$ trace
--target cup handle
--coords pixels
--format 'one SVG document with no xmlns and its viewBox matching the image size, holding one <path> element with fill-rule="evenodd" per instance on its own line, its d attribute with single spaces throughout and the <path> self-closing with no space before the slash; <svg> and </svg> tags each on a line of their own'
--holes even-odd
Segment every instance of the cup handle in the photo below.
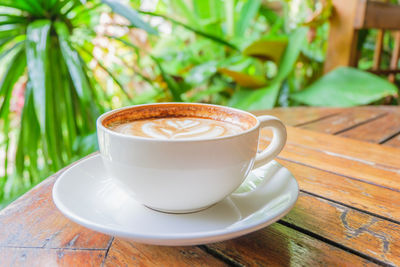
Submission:
<svg viewBox="0 0 400 267">
<path fill-rule="evenodd" d="M 258 168 L 264 165 L 272 160 L 280 153 L 284 146 L 286 142 L 287 137 L 286 128 L 282 122 L 277 118 L 273 116 L 266 115 L 257 117 L 260 122 L 260 129 L 265 128 L 271 128 L 273 132 L 273 137 L 271 142 L 266 149 L 256 155 L 255 162 L 253 168 L 254 169 Z"/>
</svg>

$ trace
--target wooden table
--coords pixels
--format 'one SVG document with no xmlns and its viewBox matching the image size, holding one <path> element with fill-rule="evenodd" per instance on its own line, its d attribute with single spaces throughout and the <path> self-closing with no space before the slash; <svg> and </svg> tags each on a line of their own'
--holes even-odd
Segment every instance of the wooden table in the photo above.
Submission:
<svg viewBox="0 0 400 267">
<path fill-rule="evenodd" d="M 104 265 L 109 266 L 194 266 L 198 265 L 215 266 L 255 266 L 331 266 L 400 265 L 400 108 L 390 107 L 366 107 L 346 109 L 318 108 L 305 108 L 301 107 L 260 112 L 255 114 L 272 114 L 278 116 L 288 125 L 288 144 L 277 160 L 289 169 L 298 180 L 301 190 L 300 196 L 294 209 L 280 221 L 259 231 L 233 240 L 201 246 L 177 247 L 154 246 L 125 241 L 89 230 L 68 220 L 54 206 L 51 196 L 51 189 L 60 172 L 47 179 L 0 212 L 0 266 L 56 266 Z M 267 143 L 269 134 L 264 130 L 263 146 Z"/>
</svg>

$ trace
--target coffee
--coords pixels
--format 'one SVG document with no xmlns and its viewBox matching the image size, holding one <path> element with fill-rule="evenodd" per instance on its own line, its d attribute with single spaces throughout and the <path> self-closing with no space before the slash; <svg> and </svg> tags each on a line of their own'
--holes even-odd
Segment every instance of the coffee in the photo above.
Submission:
<svg viewBox="0 0 400 267">
<path fill-rule="evenodd" d="M 99 148 L 108 176 L 129 193 L 134 199 L 148 207 L 156 210 L 175 213 L 182 213 L 198 211 L 217 203 L 236 190 L 246 177 L 251 169 L 263 166 L 272 160 L 282 149 L 286 139 L 285 127 L 278 119 L 271 116 L 256 117 L 250 113 L 227 107 L 194 103 L 156 103 L 127 107 L 105 113 L 97 119 L 97 131 Z M 257 154 L 260 129 L 265 127 L 272 128 L 274 135 L 270 145 L 267 149 Z M 261 181 L 260 185 L 269 184 Z"/>
<path fill-rule="evenodd" d="M 223 121 L 204 118 L 192 117 L 169 117 L 165 118 L 157 118 L 145 119 L 119 123 L 113 125 L 109 127 L 112 130 L 123 134 L 158 139 L 196 139 L 213 138 L 232 135 L 242 132 L 247 129 L 240 125 Z"/>
</svg>

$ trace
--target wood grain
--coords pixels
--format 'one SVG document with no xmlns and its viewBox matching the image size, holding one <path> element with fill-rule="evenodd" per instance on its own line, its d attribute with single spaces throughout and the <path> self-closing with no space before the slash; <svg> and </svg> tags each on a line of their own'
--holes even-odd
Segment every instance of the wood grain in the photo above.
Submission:
<svg viewBox="0 0 400 267">
<path fill-rule="evenodd" d="M 115 239 L 109 251 L 105 262 L 105 266 L 217 266 L 228 266 L 225 263 L 200 249 L 200 248 L 191 246 L 181 247 L 155 246 L 147 245 Z"/>
<path fill-rule="evenodd" d="M 395 136 L 387 141 L 388 142 L 383 143 L 384 146 L 388 146 L 393 147 L 400 148 L 400 134 L 399 134 Z"/>
<path fill-rule="evenodd" d="M 398 200 L 400 199 L 400 192 L 395 192 L 391 190 L 352 179 L 314 168 L 295 163 L 285 160 L 278 160 L 281 164 L 290 170 L 296 178 L 299 184 L 300 189 L 307 192 L 311 192 L 316 195 L 350 206 L 400 222 L 400 204 Z"/>
<path fill-rule="evenodd" d="M 395 223 L 390 222 L 326 200 L 320 199 L 313 196 L 302 193 L 294 209 L 288 215 L 284 217 L 284 221 L 350 248 L 363 254 L 380 260 L 388 264 L 396 265 L 400 265 L 400 225 Z"/>
<path fill-rule="evenodd" d="M 400 133 L 400 112 L 396 113 L 390 113 L 384 116 L 370 122 L 371 123 L 364 124 L 339 134 L 341 136 L 365 141 L 373 143 L 381 143 L 393 136 Z"/>
<path fill-rule="evenodd" d="M 385 114 L 385 111 L 372 108 L 367 107 L 363 108 L 359 108 L 355 110 L 348 110 L 339 114 L 339 115 L 334 116 L 308 124 L 302 126 L 302 128 L 315 131 L 333 134 L 343 131 L 361 124 L 376 118 Z"/>
<path fill-rule="evenodd" d="M 400 187 L 400 150 L 389 146 L 400 144 L 400 137 L 391 138 L 384 146 L 351 139 L 369 140 L 373 142 L 393 131 L 398 122 L 391 119 L 399 108 L 385 107 L 367 107 L 346 109 L 318 108 L 300 108 L 276 109 L 254 113 L 275 115 L 289 124 L 298 128 L 288 127 L 288 143 L 278 160 L 295 175 L 303 191 L 294 209 L 280 222 L 256 232 L 233 240 L 197 247 L 166 247 L 145 245 L 121 240 L 89 230 L 70 221 L 57 210 L 52 201 L 51 189 L 59 173 L 47 179 L 0 212 L 0 266 L 98 266 L 103 264 L 108 266 L 210 266 L 238 265 L 255 266 L 368 266 L 377 263 L 400 266 Z M 262 131 L 262 146 L 268 144 L 270 137 L 268 131 Z M 326 134 L 320 132 L 341 133 L 347 137 Z M 297 127 L 309 128 L 314 130 L 301 129 Z"/>
<path fill-rule="evenodd" d="M 264 110 L 251 112 L 257 116 L 264 115 L 270 115 L 278 117 L 281 120 L 287 125 L 295 126 L 296 125 L 300 125 L 312 122 L 338 114 L 343 111 L 343 109 L 337 108 L 325 108 L 303 107 L 295 107 L 291 108 L 276 108 L 269 110 Z"/>
<path fill-rule="evenodd" d="M 372 184 L 388 188 L 396 191 L 400 191 L 400 172 L 396 169 L 391 169 L 377 168 L 373 165 L 371 165 L 367 162 L 363 162 L 347 158 L 337 154 L 326 153 L 293 145 L 288 143 L 278 157 L 284 159 L 330 172 Z M 262 146 L 266 146 L 266 142 L 262 142 Z"/>
<path fill-rule="evenodd" d="M 0 246 L 31 247 L 62 248 L 106 249 L 111 237 L 107 235 L 101 234 L 78 225 L 74 223 L 62 215 L 55 206 L 52 200 L 51 193 L 52 186 L 55 180 L 55 176 L 47 179 L 0 212 Z"/>
<path fill-rule="evenodd" d="M 48 267 L 58 266 L 62 267 L 81 266 L 83 267 L 90 266 L 96 267 L 101 265 L 105 255 L 105 250 L 80 250 L 58 249 L 53 249 L 49 250 L 40 248 L 22 248 L 0 247 L 0 266 L 11 266 L 16 267 L 20 266 L 39 267 L 43 267 L 50 266 Z"/>
<path fill-rule="evenodd" d="M 239 238 L 223 242 L 207 245 L 208 248 L 216 253 L 221 254 L 233 261 L 238 263 L 237 266 L 350 266 L 373 266 L 376 265 L 355 255 L 342 250 L 299 232 L 285 226 L 276 223 L 257 232 Z"/>
<path fill-rule="evenodd" d="M 400 154 L 398 149 L 383 146 L 376 144 L 372 144 L 357 140 L 311 131 L 288 126 L 287 128 L 288 136 L 288 143 L 297 146 L 318 151 L 332 155 L 338 154 L 336 155 L 352 160 L 364 162 L 377 168 L 392 169 L 396 170 L 400 169 Z M 272 136 L 271 132 L 267 130 L 262 130 L 261 133 L 264 142 L 269 142 Z"/>
</svg>

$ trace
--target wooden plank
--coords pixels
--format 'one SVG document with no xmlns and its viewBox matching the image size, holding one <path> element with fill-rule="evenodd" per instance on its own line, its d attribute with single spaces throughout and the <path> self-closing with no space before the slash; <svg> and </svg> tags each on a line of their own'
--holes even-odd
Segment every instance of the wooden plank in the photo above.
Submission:
<svg viewBox="0 0 400 267">
<path fill-rule="evenodd" d="M 354 29 L 354 22 L 359 14 L 363 14 L 363 12 L 356 12 L 361 10 L 366 6 L 365 1 L 361 3 L 354 0 L 350 1 L 346 0 L 333 0 L 333 10 L 332 15 L 329 21 L 330 25 L 326 58 L 324 66 L 324 72 L 326 73 L 340 66 L 354 66 L 356 59 L 357 38 L 358 33 Z"/>
<path fill-rule="evenodd" d="M 386 113 L 384 111 L 372 108 L 364 107 L 362 108 L 354 109 L 350 109 L 335 116 L 329 117 L 325 119 L 321 120 L 301 126 L 301 128 L 310 130 L 332 134 L 335 134 L 339 132 L 376 118 Z"/>
<path fill-rule="evenodd" d="M 278 117 L 281 120 L 287 125 L 296 126 L 294 125 L 299 125 L 315 121 L 343 112 L 346 109 L 340 108 L 327 108 L 305 107 L 294 107 L 290 108 L 276 108 L 269 110 L 262 110 L 251 112 L 257 116 L 266 115 L 270 115 Z"/>
<path fill-rule="evenodd" d="M 51 190 L 55 180 L 55 176 L 47 179 L 0 212 L 0 246 L 29 247 L 66 248 L 106 249 L 111 237 L 107 235 L 101 234 L 78 225 L 69 220 L 60 213 L 53 203 L 51 195 Z"/>
<path fill-rule="evenodd" d="M 381 69 L 379 70 L 369 70 L 367 71 L 378 75 L 385 75 L 396 74 L 400 73 L 400 69 Z"/>
<path fill-rule="evenodd" d="M 396 148 L 400 148 L 400 134 L 398 134 L 398 135 L 394 137 L 387 141 L 388 142 L 383 143 L 384 146 L 394 147 Z"/>
<path fill-rule="evenodd" d="M 323 152 L 312 150 L 289 144 L 287 144 L 284 150 L 280 153 L 279 158 L 285 159 L 302 164 L 324 170 L 347 177 L 350 177 L 368 183 L 388 188 L 396 191 L 400 191 L 400 173 L 398 170 L 378 168 L 363 162 L 353 160 L 337 155 L 331 155 Z"/>
<path fill-rule="evenodd" d="M 398 149 L 390 147 L 385 147 L 377 144 L 373 144 L 338 136 L 330 135 L 288 126 L 287 128 L 288 138 L 288 144 L 318 151 L 330 155 L 334 155 L 351 160 L 363 162 L 376 168 L 379 168 L 396 170 L 400 169 L 400 153 Z M 269 141 L 272 135 L 271 131 L 265 130 L 261 130 L 262 139 L 261 143 L 265 146 Z"/>
<path fill-rule="evenodd" d="M 341 133 L 338 135 L 342 136 L 374 143 L 381 143 L 400 132 L 400 112 L 398 113 L 390 113 L 384 116 L 365 124 L 361 125 L 357 127 Z"/>
<path fill-rule="evenodd" d="M 360 253 L 377 259 L 391 265 L 400 265 L 400 225 L 395 223 L 390 222 L 326 200 L 321 199 L 302 193 L 294 209 L 288 215 L 284 217 L 283 221 L 291 224 L 333 241 Z"/>
<path fill-rule="evenodd" d="M 179 247 L 159 246 L 154 246 L 142 244 L 115 239 L 107 255 L 105 262 L 105 266 L 228 266 L 227 264 L 200 249 L 200 248 L 192 246 Z"/>
<path fill-rule="evenodd" d="M 373 60 L 373 64 L 372 69 L 374 70 L 378 70 L 380 67 L 381 59 L 383 44 L 384 31 L 382 30 L 378 30 L 376 40 L 374 54 Z"/>
<path fill-rule="evenodd" d="M 27 248 L 0 247 L 0 266 L 27 266 L 32 267 L 55 266 L 64 266 L 68 267 L 73 266 L 101 266 L 103 260 L 106 252 L 105 250 L 79 250 L 57 249 Z"/>
<path fill-rule="evenodd" d="M 297 231 L 288 227 L 276 223 L 257 232 L 239 238 L 223 242 L 207 245 L 207 248 L 214 253 L 221 254 L 225 257 L 233 261 L 238 263 L 237 266 L 350 266 L 373 266 L 376 265 L 364 259 Z"/>
<path fill-rule="evenodd" d="M 375 1 L 366 1 L 367 5 L 366 6 L 365 15 L 361 19 L 355 20 L 354 27 L 358 29 L 367 29 L 372 28 L 377 29 L 398 30 L 400 23 L 400 6 L 392 4 Z"/>
<path fill-rule="evenodd" d="M 392 190 L 369 184 L 321 170 L 298 164 L 285 160 L 277 160 L 292 172 L 299 184 L 301 190 L 323 197 L 327 199 L 333 200 L 358 209 L 368 211 L 368 212 L 400 222 L 400 192 L 393 192 Z"/>
<path fill-rule="evenodd" d="M 394 47 L 392 53 L 390 65 L 391 70 L 392 69 L 398 69 L 398 63 L 400 55 L 400 31 L 396 31 L 394 35 Z M 394 83 L 395 81 L 395 75 L 393 74 L 391 74 L 388 78 L 390 82 Z M 399 70 L 400 72 L 400 69 Z"/>
</svg>

